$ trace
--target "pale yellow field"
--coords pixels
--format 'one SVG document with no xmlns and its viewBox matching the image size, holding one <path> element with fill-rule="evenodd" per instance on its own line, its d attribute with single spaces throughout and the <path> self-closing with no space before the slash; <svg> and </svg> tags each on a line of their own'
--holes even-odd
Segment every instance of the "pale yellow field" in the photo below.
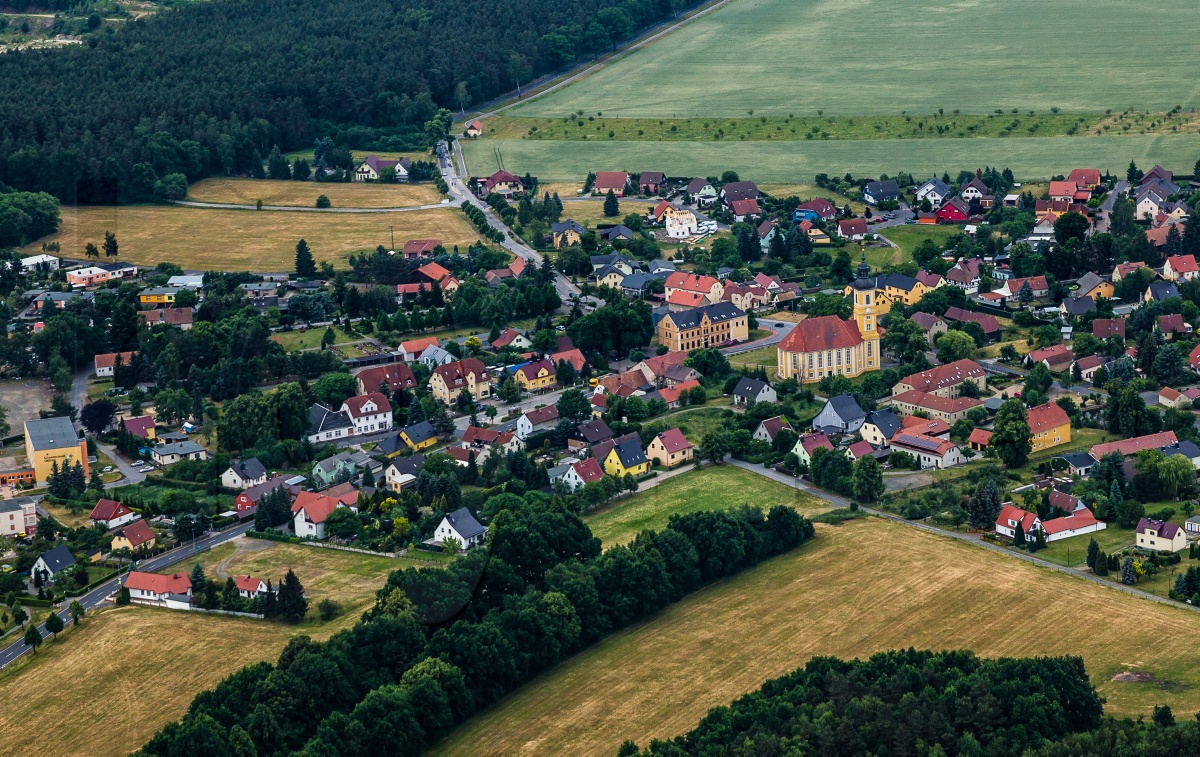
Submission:
<svg viewBox="0 0 1200 757">
<path fill-rule="evenodd" d="M 164 261 L 173 262 L 188 270 L 221 270 L 285 271 L 294 269 L 296 241 L 305 238 L 317 261 L 343 262 L 350 254 L 392 244 L 390 227 L 394 227 L 397 248 L 409 239 L 438 238 L 449 248 L 456 244 L 466 246 L 480 238 L 461 210 L 450 208 L 391 213 L 330 213 L 283 211 L 232 210 L 150 205 L 113 207 L 63 207 L 60 232 L 27 245 L 30 254 L 40 253 L 42 241 L 60 241 L 63 255 L 82 258 L 87 241 L 102 246 L 106 229 L 117 234 L 121 260 L 150 266 Z"/>
<path fill-rule="evenodd" d="M 417 206 L 438 203 L 443 197 L 432 184 L 386 184 L 355 182 L 345 183 L 330 183 L 260 180 L 240 178 L 215 178 L 203 180 L 189 186 L 187 199 L 191 201 L 254 205 L 259 199 L 266 205 L 305 207 L 314 207 L 318 196 L 324 194 L 335 208 L 383 208 Z"/>
<path fill-rule="evenodd" d="M 1191 663 L 1200 640 L 1200 614 L 1154 603 L 950 539 L 877 519 L 865 519 L 835 527 L 819 526 L 816 542 L 734 578 L 717 584 L 569 660 L 468 723 L 434 751 L 443 755 L 612 755 L 627 737 L 645 747 L 651 738 L 667 738 L 691 729 L 710 707 L 720 705 L 804 664 L 813 655 L 863 656 L 890 648 L 972 649 L 985 656 L 1083 655 L 1091 678 L 1107 701 L 1106 713 L 1122 716 L 1148 716 L 1154 704 L 1168 703 L 1177 714 L 1200 710 L 1200 671 Z M 1123 671 L 1151 672 L 1157 683 L 1117 683 L 1110 678 Z"/>
</svg>

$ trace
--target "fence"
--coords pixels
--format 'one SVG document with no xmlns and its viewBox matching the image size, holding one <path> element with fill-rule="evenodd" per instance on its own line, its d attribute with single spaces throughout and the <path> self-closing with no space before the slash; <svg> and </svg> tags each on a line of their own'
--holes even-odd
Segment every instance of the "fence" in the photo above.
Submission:
<svg viewBox="0 0 1200 757">
<path fill-rule="evenodd" d="M 398 558 L 407 554 L 408 549 L 402 549 L 396 552 L 382 552 L 345 546 L 314 541 L 300 541 L 299 544 L 309 546 L 321 548 L 345 551 L 370 555 L 387 557 L 392 558 Z"/>
</svg>

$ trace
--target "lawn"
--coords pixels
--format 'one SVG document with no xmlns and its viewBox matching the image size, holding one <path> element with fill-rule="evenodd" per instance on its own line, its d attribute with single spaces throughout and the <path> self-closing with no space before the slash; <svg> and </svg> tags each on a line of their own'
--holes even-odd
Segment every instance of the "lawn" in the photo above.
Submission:
<svg viewBox="0 0 1200 757">
<path fill-rule="evenodd" d="M 200 181 L 189 186 L 187 199 L 191 201 L 253 205 L 260 199 L 264 205 L 314 207 L 317 197 L 322 194 L 329 198 L 333 207 L 384 208 L 437 204 L 443 197 L 432 184 L 385 184 L 360 182 L 340 183 L 327 183 L 261 180 L 238 178 L 214 178 Z"/>
<path fill-rule="evenodd" d="M 958 226 L 946 225 L 905 224 L 880 230 L 880 234 L 900 247 L 902 258 L 900 262 L 911 260 L 914 251 L 925 239 L 931 239 L 940 248 L 949 237 L 963 232 Z"/>
<path fill-rule="evenodd" d="M 971 649 L 984 656 L 1083 655 L 1092 681 L 1107 700 L 1106 713 L 1121 716 L 1148 716 L 1154 704 L 1169 704 L 1176 713 L 1200 710 L 1200 672 L 1189 662 L 1200 639 L 1200 617 L 1187 610 L 1160 605 L 901 524 L 866 518 L 834 527 L 820 526 L 814 543 L 691 596 L 649 620 L 622 631 L 569 660 L 475 718 L 433 751 L 437 754 L 613 754 L 625 738 L 645 746 L 651 738 L 667 738 L 688 730 L 712 707 L 720 705 L 804 664 L 813 655 L 863 656 L 892 648 Z M 1126 671 L 1150 672 L 1154 683 L 1114 683 L 1111 676 Z"/>
<path fill-rule="evenodd" d="M 1078 166 L 1095 166 L 1121 174 L 1132 158 L 1141 166 L 1158 163 L 1177 172 L 1189 173 L 1195 159 L 1195 134 L 1133 135 L 1129 136 L 969 138 L 925 140 L 670 142 L 607 141 L 582 143 L 565 141 L 483 140 L 465 142 L 463 150 L 472 175 L 487 175 L 499 169 L 494 151 L 499 150 L 507 170 L 520 174 L 531 172 L 546 181 L 580 181 L 592 170 L 660 170 L 671 176 L 710 176 L 734 169 L 743 179 L 776 184 L 810 181 L 816 173 L 851 173 L 858 176 L 906 171 L 920 177 L 988 165 L 1009 167 L 1023 183 L 1065 173 Z M 697 86 L 707 86 L 707 80 L 696 79 Z M 640 103 L 641 97 L 623 100 Z"/>
<path fill-rule="evenodd" d="M 849 205 L 855 214 L 861 214 L 867 206 L 863 203 L 823 188 L 819 187 L 815 184 L 803 183 L 790 183 L 786 184 L 760 184 L 758 189 L 774 198 L 786 198 L 794 196 L 804 201 L 820 197 L 828 199 L 840 209 L 845 205 Z"/>
<path fill-rule="evenodd" d="M 748 505 L 757 506 L 765 511 L 775 505 L 785 504 L 793 506 L 803 514 L 811 516 L 829 510 L 825 501 L 731 465 L 705 467 L 679 475 L 643 492 L 619 500 L 584 518 L 590 529 L 606 546 L 628 542 L 643 530 L 663 529 L 671 515 Z"/>
<path fill-rule="evenodd" d="M 742 366 L 760 366 L 773 369 L 777 367 L 778 353 L 776 346 L 768 346 L 730 356 L 729 361 L 731 365 Z"/>
<path fill-rule="evenodd" d="M 298 330 L 273 332 L 270 338 L 281 345 L 287 352 L 319 348 L 326 329 L 322 328 L 312 328 L 302 331 Z M 335 345 L 341 345 L 366 339 L 362 335 L 354 334 L 348 334 L 342 327 L 335 327 Z"/>
<path fill-rule="evenodd" d="M 479 236 L 462 211 L 452 208 L 390 213 L 334 213 L 208 209 L 177 206 L 91 207 L 62 207 L 60 231 L 26 246 L 29 255 L 40 253 L 42 241 L 59 241 L 64 256 L 81 257 L 86 242 L 102 243 L 106 229 L 116 233 L 120 247 L 120 259 L 149 266 L 165 261 L 175 262 L 188 270 L 220 270 L 285 271 L 294 269 L 295 245 L 300 238 L 305 238 L 316 260 L 345 264 L 346 257 L 353 253 L 390 245 L 393 226 L 397 246 L 410 239 L 439 238 L 446 246 L 471 244 Z"/>
<path fill-rule="evenodd" d="M 701 407 L 703 408 L 688 409 L 675 413 L 670 414 L 659 420 L 666 420 L 672 425 L 680 428 L 688 439 L 695 445 L 699 445 L 704 436 L 711 431 L 724 427 L 727 422 L 728 407 Z"/>
</svg>

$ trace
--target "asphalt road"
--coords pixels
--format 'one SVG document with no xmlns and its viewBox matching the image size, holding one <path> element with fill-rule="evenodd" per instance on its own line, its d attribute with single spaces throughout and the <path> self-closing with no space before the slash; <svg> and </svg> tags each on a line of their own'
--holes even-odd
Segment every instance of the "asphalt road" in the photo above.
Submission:
<svg viewBox="0 0 1200 757">
<path fill-rule="evenodd" d="M 747 352 L 779 343 L 797 327 L 797 323 L 789 321 L 773 321 L 770 316 L 764 316 L 759 319 L 760 328 L 768 328 L 774 332 L 772 336 L 722 349 L 723 353 L 728 356 Z M 775 324 L 780 324 L 779 328 Z"/>
<path fill-rule="evenodd" d="M 1100 207 L 1099 217 L 1095 226 L 1095 233 L 1104 233 L 1108 232 L 1111 218 L 1111 212 L 1118 197 L 1121 197 L 1130 184 L 1126 181 L 1119 181 L 1114 184 L 1114 187 Z"/>
<path fill-rule="evenodd" d="M 247 523 L 223 532 L 208 535 L 198 540 L 193 544 L 188 544 L 141 562 L 137 567 L 143 572 L 154 572 L 186 559 L 190 556 L 228 541 L 243 534 L 252 527 L 254 523 Z M 119 577 L 115 577 L 77 599 L 88 612 L 107 602 L 109 597 L 117 590 L 120 582 Z M 13 633 L 11 642 L 0 651 L 0 670 L 6 667 L 29 651 L 29 647 L 25 645 L 22 633 Z M 68 609 L 71 601 L 64 601 L 65 607 L 57 613 L 67 624 L 71 621 Z M 44 639 L 48 635 L 43 624 L 37 627 Z"/>
</svg>

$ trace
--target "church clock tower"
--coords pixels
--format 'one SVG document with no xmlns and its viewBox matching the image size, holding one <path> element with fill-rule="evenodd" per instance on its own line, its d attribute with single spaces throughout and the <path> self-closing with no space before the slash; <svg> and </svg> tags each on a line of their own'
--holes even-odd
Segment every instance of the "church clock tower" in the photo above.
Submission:
<svg viewBox="0 0 1200 757">
<path fill-rule="evenodd" d="M 864 342 L 863 353 L 865 370 L 878 370 L 881 364 L 881 356 L 879 348 L 878 316 L 888 311 L 879 307 L 875 281 L 869 278 L 870 266 L 865 262 L 865 251 L 857 270 L 857 277 L 853 285 L 853 316 Z"/>
</svg>

